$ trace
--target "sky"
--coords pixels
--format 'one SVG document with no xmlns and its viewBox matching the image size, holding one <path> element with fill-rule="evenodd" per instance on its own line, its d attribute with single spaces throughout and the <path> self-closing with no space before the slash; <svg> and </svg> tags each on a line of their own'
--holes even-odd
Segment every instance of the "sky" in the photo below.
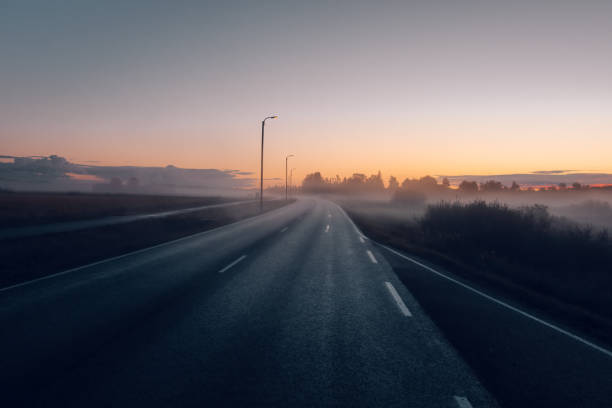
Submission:
<svg viewBox="0 0 612 408">
<path fill-rule="evenodd" d="M 0 9 L 0 154 L 17 156 L 58 154 L 76 163 L 228 169 L 259 172 L 260 120 L 272 113 L 280 117 L 266 124 L 265 177 L 284 177 L 284 157 L 290 154 L 296 180 L 317 169 L 328 176 L 347 176 L 355 172 L 392 174 L 400 178 L 426 175 L 497 174 L 566 169 L 588 172 L 612 172 L 612 2 L 608 1 L 361 1 L 223 1 L 1 0 Z"/>
</svg>

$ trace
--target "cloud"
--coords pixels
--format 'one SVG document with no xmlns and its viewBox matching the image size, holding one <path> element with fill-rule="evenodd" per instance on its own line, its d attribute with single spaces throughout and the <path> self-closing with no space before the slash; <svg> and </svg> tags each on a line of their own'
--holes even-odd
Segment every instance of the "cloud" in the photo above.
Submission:
<svg viewBox="0 0 612 408">
<path fill-rule="evenodd" d="M 202 169 L 185 169 L 170 165 L 163 167 L 105 166 L 72 163 L 59 156 L 40 157 L 16 157 L 12 163 L 0 163 L 0 186 L 17 190 L 88 191 L 94 189 L 98 191 L 180 194 L 221 194 L 243 191 L 255 186 L 255 178 L 247 177 L 253 173 L 236 170 Z"/>
<path fill-rule="evenodd" d="M 539 171 L 532 171 L 533 174 L 550 174 L 548 175 L 557 174 L 561 174 L 565 173 L 574 172 L 578 170 L 541 170 Z"/>
</svg>

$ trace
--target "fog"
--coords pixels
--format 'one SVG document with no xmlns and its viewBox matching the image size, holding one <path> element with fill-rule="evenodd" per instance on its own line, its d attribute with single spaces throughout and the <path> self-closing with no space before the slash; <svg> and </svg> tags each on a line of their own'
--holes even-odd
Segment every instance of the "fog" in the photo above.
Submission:
<svg viewBox="0 0 612 408">
<path fill-rule="evenodd" d="M 381 173 L 369 176 L 357 173 L 348 178 L 325 178 L 319 173 L 312 173 L 306 177 L 301 188 L 302 193 L 323 194 L 357 211 L 405 222 L 414 220 L 424 214 L 428 205 L 444 202 L 458 202 L 466 204 L 476 201 L 505 204 L 512 209 L 537 205 L 544 206 L 551 215 L 558 217 L 560 222 L 567 224 L 589 225 L 597 229 L 612 229 L 612 189 L 608 184 L 592 186 L 580 183 L 571 178 L 571 174 L 560 175 L 556 171 L 553 175 L 544 174 L 540 172 L 530 181 L 539 183 L 546 182 L 548 186 L 536 188 L 531 185 L 520 185 L 515 182 L 509 182 L 511 175 L 502 178 L 506 184 L 486 176 L 462 180 L 455 178 L 452 185 L 448 178 L 438 179 L 428 176 L 417 179 L 406 179 L 401 184 L 392 176 L 385 187 Z M 599 174 L 593 176 L 594 181 L 608 180 Z M 552 184 L 548 176 L 557 177 L 553 181 L 565 180 L 556 185 Z"/>
<path fill-rule="evenodd" d="M 0 190 L 30 191 L 77 192 L 136 194 L 188 195 L 199 196 L 208 195 L 241 196 L 248 195 L 255 181 L 251 173 L 238 170 L 200 169 L 184 169 L 169 165 L 165 167 L 111 166 L 87 165 L 72 163 L 60 156 L 53 155 L 48 157 L 43 156 L 25 157 L 2 156 L 3 160 L 0 164 Z"/>
</svg>

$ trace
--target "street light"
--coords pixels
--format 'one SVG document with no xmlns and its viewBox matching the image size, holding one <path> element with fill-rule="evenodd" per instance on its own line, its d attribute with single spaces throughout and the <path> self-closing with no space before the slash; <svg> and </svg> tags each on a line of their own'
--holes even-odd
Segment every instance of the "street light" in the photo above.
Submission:
<svg viewBox="0 0 612 408">
<path fill-rule="evenodd" d="M 287 156 L 286 157 L 286 202 L 288 199 L 288 166 L 288 158 L 293 157 L 295 156 L 292 154 Z"/>
<path fill-rule="evenodd" d="M 293 190 L 292 177 L 292 175 L 293 171 L 297 168 L 294 168 L 290 169 L 289 183 L 292 187 L 292 191 Z"/>
<path fill-rule="evenodd" d="M 262 121 L 261 144 L 261 161 L 260 184 L 260 212 L 263 212 L 263 169 L 264 147 L 264 131 L 265 123 L 267 119 L 274 119 L 278 118 L 278 115 L 275 115 L 267 117 Z"/>
</svg>

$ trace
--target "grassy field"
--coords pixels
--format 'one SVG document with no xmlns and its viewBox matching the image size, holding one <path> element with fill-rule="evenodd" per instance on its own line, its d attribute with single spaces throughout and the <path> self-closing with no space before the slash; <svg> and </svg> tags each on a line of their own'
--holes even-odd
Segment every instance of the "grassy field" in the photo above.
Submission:
<svg viewBox="0 0 612 408">
<path fill-rule="evenodd" d="M 100 218 L 111 216 L 118 216 L 158 212 L 221 203 L 229 201 L 237 201 L 237 198 L 211 197 L 157 196 L 117 194 L 61 193 L 0 192 L 0 228 L 16 227 L 61 222 Z"/>
<path fill-rule="evenodd" d="M 259 202 L 246 202 L 236 205 L 206 209 L 190 213 L 137 221 L 124 224 L 108 226 L 70 232 L 49 234 L 34 237 L 0 240 L 0 287 L 8 286 L 122 254 L 193 234 L 230 223 L 259 214 Z M 269 211 L 287 204 L 284 200 L 264 201 L 264 211 Z"/>
<path fill-rule="evenodd" d="M 344 207 L 363 231 L 373 239 L 429 260 L 463 277 L 500 292 L 505 296 L 516 299 L 596 336 L 612 342 L 612 242 L 605 231 L 579 225 L 549 214 L 545 207 L 536 205 L 519 208 L 511 208 L 499 203 L 474 202 L 470 203 L 441 203 L 428 206 L 421 216 L 398 217 L 397 210 L 387 212 L 385 204 L 378 204 L 378 211 L 370 204 L 363 207 L 357 203 L 344 203 Z"/>
</svg>

